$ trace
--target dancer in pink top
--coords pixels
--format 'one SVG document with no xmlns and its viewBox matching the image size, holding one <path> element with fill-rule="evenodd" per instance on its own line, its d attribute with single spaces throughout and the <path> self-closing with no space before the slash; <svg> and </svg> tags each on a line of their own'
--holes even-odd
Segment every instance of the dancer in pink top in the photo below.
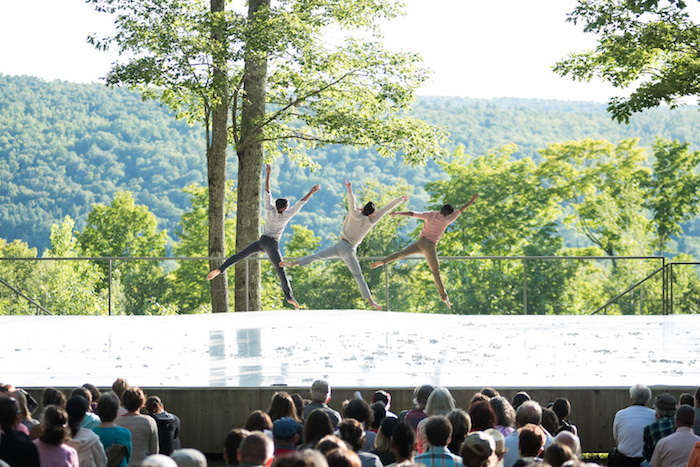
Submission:
<svg viewBox="0 0 700 467">
<path fill-rule="evenodd" d="M 419 218 L 424 220 L 424 225 L 418 240 L 401 251 L 392 254 L 381 260 L 375 262 L 371 265 L 372 269 L 382 266 L 414 254 L 422 254 L 426 259 L 434 279 L 435 284 L 442 301 L 451 309 L 451 304 L 448 297 L 441 279 L 437 251 L 437 245 L 448 226 L 457 219 L 464 210 L 476 201 L 478 193 L 472 196 L 471 200 L 456 210 L 449 204 L 445 204 L 440 211 L 413 212 L 411 211 L 390 213 L 391 216 L 400 215 Z"/>
</svg>

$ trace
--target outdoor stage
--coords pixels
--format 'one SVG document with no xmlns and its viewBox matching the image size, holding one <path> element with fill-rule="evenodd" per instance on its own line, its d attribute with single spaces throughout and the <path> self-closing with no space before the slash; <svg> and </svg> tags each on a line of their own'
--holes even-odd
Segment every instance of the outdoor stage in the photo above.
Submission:
<svg viewBox="0 0 700 467">
<path fill-rule="evenodd" d="M 130 383 L 146 387 L 268 387 L 278 385 L 308 387 L 315 378 L 327 378 L 333 386 L 362 388 L 411 387 L 424 383 L 450 387 L 627 387 L 638 382 L 648 385 L 693 386 L 700 384 L 700 317 L 690 315 L 656 316 L 484 316 L 423 314 L 350 310 L 324 310 L 302 311 L 277 311 L 207 315 L 103 317 L 67 316 L 0 316 L 0 381 L 22 387 L 76 387 L 88 382 L 101 387 L 110 386 L 117 376 L 126 378 Z"/>
</svg>

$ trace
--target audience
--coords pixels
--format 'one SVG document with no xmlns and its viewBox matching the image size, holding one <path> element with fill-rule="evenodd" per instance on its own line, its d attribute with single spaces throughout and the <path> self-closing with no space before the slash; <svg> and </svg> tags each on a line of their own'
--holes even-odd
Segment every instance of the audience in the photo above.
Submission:
<svg viewBox="0 0 700 467">
<path fill-rule="evenodd" d="M 425 412 L 428 416 L 445 415 L 456 408 L 455 401 L 448 389 L 444 387 L 439 387 L 434 389 L 428 398 L 425 409 Z M 419 422 L 416 430 L 417 438 L 417 445 L 416 450 L 418 454 L 426 452 L 427 448 L 427 441 L 424 429 L 427 419 L 424 419 Z"/>
<path fill-rule="evenodd" d="M 577 458 L 569 446 L 554 441 L 545 451 L 543 457 L 544 463 L 549 465 L 552 467 L 561 467 L 565 462 L 573 461 Z"/>
<path fill-rule="evenodd" d="M 556 415 L 558 423 L 557 430 L 552 434 L 556 434 L 562 431 L 569 431 L 577 435 L 577 427 L 569 422 L 569 418 L 571 411 L 571 405 L 568 399 L 564 398 L 558 398 L 553 404 L 552 409 Z"/>
<path fill-rule="evenodd" d="M 157 426 L 159 447 L 159 453 L 169 455 L 175 450 L 180 449 L 181 445 L 179 437 L 180 425 L 180 420 L 177 416 L 166 411 L 160 397 L 156 396 L 149 396 L 146 402 L 146 410 L 149 416 L 155 420 Z"/>
<path fill-rule="evenodd" d="M 93 428 L 93 432 L 98 435 L 107 455 L 111 466 L 114 459 L 122 459 L 116 466 L 119 467 L 126 467 L 132 456 L 132 441 L 131 432 L 127 429 L 119 426 L 115 423 L 120 407 L 119 399 L 115 393 L 111 392 L 105 392 L 99 399 L 96 413 L 100 416 L 101 422 L 97 427 Z"/>
<path fill-rule="evenodd" d="M 145 405 L 146 399 L 144 394 L 140 388 L 136 387 L 130 387 L 123 394 L 122 399 L 123 405 L 127 412 L 125 415 L 121 416 L 116 419 L 116 425 L 129 430 L 131 434 L 132 448 L 132 455 L 128 465 L 131 466 L 139 466 L 142 460 L 152 454 L 159 454 L 159 449 L 158 430 L 156 422 L 151 416 L 143 415 L 139 412 Z"/>
<path fill-rule="evenodd" d="M 677 410 L 675 416 L 675 432 L 668 435 L 659 440 L 654 449 L 650 463 L 652 467 L 685 467 L 688 463 L 691 452 L 695 448 L 696 443 L 700 442 L 700 438 L 692 432 L 692 426 L 694 426 L 696 421 L 694 408 L 688 405 L 681 405 Z"/>
<path fill-rule="evenodd" d="M 396 456 L 391 450 L 391 437 L 394 429 L 399 422 L 398 418 L 386 417 L 381 422 L 374 443 L 374 449 L 370 451 L 373 454 L 377 455 L 384 466 L 391 464 L 396 462 Z"/>
<path fill-rule="evenodd" d="M 698 422 L 700 419 L 700 387 L 698 387 L 695 393 L 694 400 L 694 406 L 696 417 L 696 423 L 693 428 L 694 433 L 700 437 L 700 422 Z"/>
<path fill-rule="evenodd" d="M 98 436 L 91 430 L 82 427 L 82 423 L 89 409 L 88 401 L 83 396 L 75 395 L 70 398 L 66 404 L 66 411 L 68 415 L 68 426 L 70 430 L 70 439 L 65 443 L 77 450 L 80 466 L 83 467 L 105 467 L 107 464 L 107 457 L 103 446 Z"/>
<path fill-rule="evenodd" d="M 227 435 L 224 440 L 224 448 L 223 457 L 226 465 L 233 465 L 238 466 L 239 464 L 238 453 L 240 445 L 244 438 L 248 436 L 250 432 L 244 429 L 233 428 Z"/>
<path fill-rule="evenodd" d="M 464 467 L 493 467 L 497 465 L 496 446 L 495 440 L 490 436 L 483 432 L 473 432 L 467 436 L 462 445 L 460 452 L 463 462 Z"/>
<path fill-rule="evenodd" d="M 305 420 L 311 412 L 317 409 L 322 409 L 328 414 L 332 423 L 334 429 L 337 427 L 341 420 L 341 416 L 339 412 L 331 408 L 327 405 L 331 398 L 331 386 L 324 380 L 316 380 L 312 385 L 309 395 L 310 403 L 306 405 L 303 414 L 303 419 Z"/>
<path fill-rule="evenodd" d="M 369 430 L 374 419 L 373 413 L 369 405 L 363 399 L 353 399 L 346 404 L 344 411 L 344 419 L 353 419 L 359 421 L 365 432 L 365 443 L 361 450 L 365 451 L 371 451 L 374 447 L 375 433 Z M 365 460 L 360 456 L 364 465 Z"/>
<path fill-rule="evenodd" d="M 122 401 L 122 397 L 124 393 L 129 387 L 127 380 L 123 378 L 117 378 L 112 385 L 112 391 L 117 395 L 119 402 L 120 400 L 120 405 L 118 415 L 119 416 L 125 415 L 127 413 L 127 409 L 123 406 Z"/>
<path fill-rule="evenodd" d="M 309 448 L 314 448 L 321 439 L 326 436 L 335 432 L 331 420 L 327 411 L 320 409 L 314 409 L 307 417 L 304 425 L 303 438 L 303 444 L 300 449 Z"/>
<path fill-rule="evenodd" d="M 298 423 L 294 418 L 288 417 L 283 417 L 273 421 L 273 439 L 275 447 L 274 455 L 275 459 L 288 454 L 299 451 L 297 450 L 296 445 L 299 439 L 298 428 Z"/>
<path fill-rule="evenodd" d="M 452 427 L 452 435 L 450 443 L 448 443 L 448 449 L 453 453 L 459 453 L 461 448 L 462 443 L 471 430 L 471 419 L 468 413 L 461 409 L 454 409 L 447 414 L 447 417 Z"/>
<path fill-rule="evenodd" d="M 517 430 L 511 435 L 505 438 L 505 447 L 508 449 L 504 456 L 503 461 L 504 467 L 512 467 L 520 457 L 518 446 L 519 446 L 519 429 L 529 424 L 541 426 L 543 409 L 537 402 L 530 400 L 521 404 L 516 411 L 515 425 Z M 552 437 L 545 432 L 546 440 L 544 449 L 552 442 Z"/>
<path fill-rule="evenodd" d="M 242 440 L 238 449 L 238 462 L 240 466 L 247 467 L 269 467 L 274 457 L 274 445 L 272 440 L 268 436 L 261 432 L 252 432 Z"/>
<path fill-rule="evenodd" d="M 39 453 L 36 445 L 32 442 L 30 437 L 24 433 L 17 430 L 17 426 L 20 425 L 21 416 L 19 406 L 15 398 L 5 395 L 0 395 L 0 427 L 2 430 L 2 435 L 0 439 L 0 459 L 13 467 L 40 467 L 40 462 Z"/>
<path fill-rule="evenodd" d="M 404 421 L 399 421 L 392 432 L 390 444 L 391 444 L 391 452 L 396 456 L 396 462 L 387 466 L 388 467 L 403 467 L 408 466 L 414 463 L 414 456 L 416 440 L 415 431 L 411 425 Z"/>
<path fill-rule="evenodd" d="M 447 417 L 443 415 L 435 415 L 427 418 L 424 427 L 425 434 L 427 442 L 427 450 L 421 454 L 417 455 L 415 459 L 416 463 L 425 465 L 427 467 L 461 467 L 463 458 L 450 452 L 447 446 L 451 439 L 452 431 L 452 427 Z"/>
<path fill-rule="evenodd" d="M 357 454 L 361 462 L 361 467 L 382 467 L 382 463 L 377 455 L 364 451 L 366 433 L 363 425 L 356 419 L 346 417 L 339 425 L 338 430 L 341 439 L 347 444 L 349 448 Z M 331 464 L 329 460 L 329 465 Z"/>
<path fill-rule="evenodd" d="M 515 410 L 509 401 L 505 397 L 497 396 L 490 399 L 489 402 L 497 418 L 497 422 L 494 428 L 500 432 L 504 437 L 509 436 L 514 432 L 515 414 Z"/>
<path fill-rule="evenodd" d="M 471 404 L 468 411 L 471 419 L 472 425 L 471 431 L 484 431 L 490 428 L 495 428 L 498 422 L 497 417 L 489 401 L 481 400 L 482 401 L 477 401 Z"/>
<path fill-rule="evenodd" d="M 82 428 L 89 430 L 99 425 L 101 421 L 99 417 L 88 409 L 85 414 L 82 424 Z M 89 389 L 84 387 L 80 387 L 75 389 L 70 396 L 80 396 L 86 399 L 88 403 L 88 407 L 90 407 L 92 400 L 92 394 Z"/>
<path fill-rule="evenodd" d="M 513 467 L 524 467 L 532 463 L 538 463 L 542 461 L 541 455 L 544 449 L 546 438 L 544 431 L 540 425 L 532 424 L 527 424 L 518 430 L 518 438 L 519 442 L 518 446 L 520 458 L 513 464 Z"/>
<path fill-rule="evenodd" d="M 613 437 L 617 445 L 609 454 L 608 463 L 609 467 L 639 467 L 644 459 L 644 428 L 655 421 L 655 411 L 647 406 L 652 396 L 651 389 L 641 384 L 637 384 L 629 389 L 630 399 L 630 406 L 617 412 L 613 422 Z"/>
<path fill-rule="evenodd" d="M 425 411 L 427 401 L 434 388 L 430 385 L 422 385 L 415 388 L 413 400 L 414 406 L 412 409 L 403 411 L 399 415 L 399 420 L 408 423 L 415 431 L 419 422 L 428 416 Z"/>
<path fill-rule="evenodd" d="M 68 428 L 68 416 L 64 408 L 50 405 L 46 409 L 41 423 L 42 433 L 40 437 L 34 441 L 38 451 L 41 465 L 45 467 L 49 466 L 80 467 L 78 453 L 73 447 L 67 445 L 66 442 L 69 438 L 70 432 Z"/>
<path fill-rule="evenodd" d="M 373 395 L 372 403 L 383 402 L 385 407 L 386 414 L 384 415 L 387 417 L 394 418 L 398 419 L 398 416 L 390 410 L 391 408 L 391 394 L 384 390 L 377 390 Z"/>
<path fill-rule="evenodd" d="M 675 424 L 676 402 L 675 398 L 668 393 L 661 393 L 655 400 L 654 408 L 656 420 L 644 428 L 643 435 L 643 455 L 646 460 L 650 461 L 652 457 L 655 447 L 659 440 L 675 432 Z"/>
</svg>

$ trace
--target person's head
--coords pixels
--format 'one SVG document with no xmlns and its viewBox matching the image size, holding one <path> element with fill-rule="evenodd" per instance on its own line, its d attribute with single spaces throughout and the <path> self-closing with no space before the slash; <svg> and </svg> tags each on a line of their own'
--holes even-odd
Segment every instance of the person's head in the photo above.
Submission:
<svg viewBox="0 0 700 467">
<path fill-rule="evenodd" d="M 289 202 L 287 199 L 283 198 L 278 198 L 275 202 L 276 210 L 280 213 L 284 212 L 288 207 L 289 206 Z"/>
<path fill-rule="evenodd" d="M 682 405 L 678 407 L 675 416 L 675 423 L 676 427 L 693 427 L 696 421 L 695 412 L 694 408 L 688 405 Z"/>
<path fill-rule="evenodd" d="M 129 387 L 129 385 L 126 379 L 122 378 L 117 378 L 112 385 L 112 391 L 116 394 L 120 401 L 123 394 Z"/>
<path fill-rule="evenodd" d="M 329 467 L 325 456 L 316 450 L 310 449 L 305 449 L 299 453 L 303 458 L 304 463 L 304 467 Z"/>
<path fill-rule="evenodd" d="M 306 467 L 306 463 L 303 454 L 300 452 L 291 452 L 282 456 L 278 456 L 273 460 L 272 467 Z"/>
<path fill-rule="evenodd" d="M 505 438 L 503 434 L 495 428 L 490 428 L 492 429 L 485 430 L 484 433 L 491 436 L 494 439 L 496 448 L 495 449 L 495 454 L 499 460 L 503 459 L 504 455 L 509 450 L 505 446 Z"/>
<path fill-rule="evenodd" d="M 329 434 L 320 439 L 316 445 L 315 449 L 322 453 L 325 456 L 330 452 L 336 449 L 348 449 L 347 444 L 338 436 L 334 434 Z"/>
<path fill-rule="evenodd" d="M 497 417 L 489 401 L 479 401 L 474 403 L 469 407 L 468 412 L 471 418 L 472 424 L 472 430 L 479 431 L 483 431 L 487 429 L 495 427 L 497 425 L 498 421 Z"/>
<path fill-rule="evenodd" d="M 514 397 L 513 398 L 512 405 L 514 409 L 515 410 L 516 410 L 525 402 L 531 400 L 531 399 L 528 393 L 524 391 L 519 391 L 521 392 L 516 393 Z"/>
<path fill-rule="evenodd" d="M 674 417 L 676 412 L 676 400 L 671 394 L 664 392 L 656 397 L 654 407 L 657 418 Z"/>
<path fill-rule="evenodd" d="M 496 447 L 494 438 L 483 432 L 477 431 L 468 435 L 463 442 L 459 453 L 463 460 L 464 467 L 486 467 L 495 464 L 495 451 Z M 494 462 L 490 462 L 493 458 Z"/>
<path fill-rule="evenodd" d="M 146 457 L 141 463 L 141 467 L 178 467 L 178 464 L 169 456 L 162 454 L 153 454 Z"/>
<path fill-rule="evenodd" d="M 68 428 L 68 416 L 65 409 L 61 407 L 53 405 L 49 405 L 46 409 L 41 423 L 42 431 L 40 438 L 41 441 L 50 445 L 62 445 L 69 437 L 70 432 Z"/>
<path fill-rule="evenodd" d="M 19 422 L 20 412 L 19 405 L 14 397 L 6 396 L 0 396 L 0 427 L 4 431 L 14 430 Z"/>
<path fill-rule="evenodd" d="M 632 405 L 642 405 L 646 406 L 650 401 L 652 396 L 652 392 L 649 388 L 644 385 L 640 384 L 636 384 L 629 389 L 630 398 Z"/>
<path fill-rule="evenodd" d="M 571 410 L 571 406 L 569 401 L 565 398 L 559 398 L 554 401 L 552 408 L 556 415 L 559 421 L 565 420 L 569 417 Z"/>
<path fill-rule="evenodd" d="M 515 410 L 507 399 L 502 396 L 497 396 L 490 399 L 489 402 L 497 418 L 497 425 L 505 427 L 510 427 L 514 426 L 515 420 Z"/>
<path fill-rule="evenodd" d="M 565 462 L 575 460 L 576 457 L 569 446 L 557 442 L 553 442 L 545 450 L 543 458 L 545 463 L 549 464 L 552 467 L 561 467 Z"/>
<path fill-rule="evenodd" d="M 397 456 L 397 461 L 401 460 L 412 459 L 415 449 L 416 439 L 416 435 L 415 431 L 411 425 L 402 421 L 397 424 L 392 431 L 391 440 L 391 451 Z"/>
<path fill-rule="evenodd" d="M 361 467 L 362 465 L 360 458 L 354 451 L 347 449 L 334 449 L 326 454 L 326 459 L 329 467 Z"/>
<path fill-rule="evenodd" d="M 27 406 L 27 399 L 24 393 L 21 390 L 17 389 L 14 391 L 9 393 L 11 397 L 15 398 L 19 407 L 21 419 L 31 419 L 31 413 Z"/>
<path fill-rule="evenodd" d="M 89 409 L 88 401 L 82 396 L 78 395 L 74 395 L 67 401 L 65 409 L 68 415 L 68 425 L 70 429 L 71 438 L 72 436 L 73 438 L 81 427 L 81 424 L 86 415 L 86 413 Z"/>
<path fill-rule="evenodd" d="M 268 436 L 261 432 L 256 431 L 251 433 L 243 439 L 238 450 L 238 459 L 239 463 L 252 463 L 258 465 L 266 466 L 270 464 L 274 455 L 274 445 L 272 441 Z"/>
<path fill-rule="evenodd" d="M 679 405 L 690 405 L 692 408 L 694 405 L 694 396 L 688 393 L 684 393 L 680 395 L 679 400 Z"/>
<path fill-rule="evenodd" d="M 273 423 L 269 415 L 265 412 L 261 410 L 256 410 L 249 415 L 246 420 L 244 424 L 244 429 L 250 431 L 259 431 L 272 430 Z"/>
<path fill-rule="evenodd" d="M 122 402 L 124 407 L 127 411 L 131 413 L 135 413 L 139 412 L 141 408 L 145 405 L 146 398 L 142 390 L 138 387 L 130 387 L 123 393 L 122 398 Z"/>
<path fill-rule="evenodd" d="M 454 211 L 454 206 L 450 204 L 444 204 L 439 213 L 445 216 L 451 215 Z"/>
<path fill-rule="evenodd" d="M 378 429 L 382 420 L 386 417 L 386 408 L 384 402 L 378 401 L 380 402 L 375 402 L 370 405 L 370 409 L 372 410 L 373 414 L 373 421 L 371 425 L 371 429 Z"/>
<path fill-rule="evenodd" d="M 372 411 L 369 405 L 364 400 L 360 399 L 354 399 L 350 400 L 345 408 L 344 413 L 345 418 L 353 419 L 358 421 L 363 424 L 372 419 L 373 415 Z"/>
<path fill-rule="evenodd" d="M 338 431 L 341 439 L 346 442 L 351 449 L 355 451 L 359 451 L 363 448 L 365 440 L 365 433 L 363 425 L 358 420 L 351 418 L 345 418 L 338 426 Z"/>
<path fill-rule="evenodd" d="M 88 402 L 88 406 L 91 404 L 92 400 L 92 393 L 87 388 L 83 387 L 79 387 L 79 388 L 74 389 L 71 394 L 71 397 L 76 395 L 84 397 L 87 401 Z"/>
<path fill-rule="evenodd" d="M 452 440 L 463 440 L 471 430 L 472 424 L 471 419 L 468 413 L 461 409 L 454 409 L 447 414 L 447 419 L 449 420 L 452 427 Z"/>
<path fill-rule="evenodd" d="M 533 424 L 538 425 L 542 423 L 542 408 L 537 402 L 529 400 L 522 403 L 516 411 L 516 427 L 522 427 L 528 424 Z"/>
<path fill-rule="evenodd" d="M 331 388 L 329 384 L 324 380 L 316 380 L 312 385 L 309 397 L 313 403 L 326 403 L 330 400 L 331 396 Z"/>
<path fill-rule="evenodd" d="M 274 421 L 280 418 L 287 417 L 295 419 L 295 421 L 300 422 L 296 412 L 296 407 L 290 395 L 286 391 L 281 391 L 275 393 L 272 397 L 270 407 L 267 412 L 271 419 Z"/>
<path fill-rule="evenodd" d="M 581 447 L 580 440 L 578 436 L 569 431 L 562 431 L 554 437 L 554 441 L 567 446 L 572 450 L 573 454 L 577 457 L 581 455 Z"/>
<path fill-rule="evenodd" d="M 385 417 L 381 422 L 375 438 L 374 445 L 376 452 L 389 453 L 391 449 L 391 437 L 395 426 L 399 423 L 397 418 L 389 417 Z"/>
<path fill-rule="evenodd" d="M 385 406 L 387 411 L 390 410 L 391 400 L 391 394 L 384 390 L 377 390 L 373 395 L 372 403 L 373 402 L 383 402 Z"/>
<path fill-rule="evenodd" d="M 307 417 L 304 424 L 303 437 L 304 443 L 312 443 L 316 442 L 325 436 L 331 434 L 333 434 L 334 430 L 332 422 L 326 410 L 314 409 Z"/>
<path fill-rule="evenodd" d="M 304 400 L 300 394 L 296 393 L 290 395 L 294 404 L 296 411 L 297 417 L 300 421 L 303 417 L 303 416 L 305 405 Z"/>
<path fill-rule="evenodd" d="M 233 428 L 226 436 L 224 440 L 224 451 L 223 455 L 226 465 L 239 465 L 238 454 L 239 447 L 243 439 L 249 435 L 249 431 L 243 429 Z"/>
<path fill-rule="evenodd" d="M 160 398 L 156 394 L 148 397 L 146 401 L 145 408 L 149 414 L 154 414 L 163 412 L 164 406 Z"/>
<path fill-rule="evenodd" d="M 700 387 L 698 387 L 695 394 L 695 407 L 700 407 Z"/>
<path fill-rule="evenodd" d="M 430 416 L 427 420 L 424 427 L 427 440 L 430 445 L 434 447 L 444 447 L 450 442 L 452 433 L 452 427 L 446 416 L 440 415 L 435 416 Z"/>
<path fill-rule="evenodd" d="M 299 437 L 299 425 L 295 419 L 290 417 L 281 417 L 273 422 L 273 429 L 272 429 L 274 440 L 276 445 L 281 444 L 296 444 Z"/>
<path fill-rule="evenodd" d="M 480 392 L 477 392 L 472 395 L 468 405 L 470 406 L 476 402 L 486 401 L 487 403 L 490 399 L 490 397 Z"/>
<path fill-rule="evenodd" d="M 417 387 L 414 391 L 414 396 L 413 401 L 415 405 L 418 409 L 425 409 L 428 399 L 430 395 L 434 390 L 433 386 L 425 384 L 427 385 L 422 385 Z"/>
<path fill-rule="evenodd" d="M 43 391 L 42 400 L 42 404 L 45 408 L 49 405 L 56 405 L 64 407 L 67 400 L 65 394 L 57 389 L 52 387 L 48 387 Z"/>
<path fill-rule="evenodd" d="M 559 421 L 554 411 L 550 408 L 542 408 L 542 420 L 541 424 L 544 429 L 551 433 L 556 433 L 559 427 Z"/>
<path fill-rule="evenodd" d="M 540 426 L 529 423 L 524 426 L 520 429 L 518 434 L 520 457 L 533 457 L 537 456 L 542 452 L 546 439 L 544 432 Z"/>
<path fill-rule="evenodd" d="M 86 383 L 82 386 L 87 389 L 91 392 L 92 400 L 92 404 L 96 404 L 99 399 L 101 395 L 101 393 L 99 389 L 94 385 L 89 383 Z"/>
<path fill-rule="evenodd" d="M 176 463 L 180 467 L 207 467 L 208 463 L 205 455 L 201 451 L 191 448 L 182 448 L 184 449 L 179 449 L 173 452 L 170 456 Z"/>
<path fill-rule="evenodd" d="M 362 208 L 362 214 L 366 216 L 369 216 L 375 212 L 375 203 L 370 201 Z"/>
<path fill-rule="evenodd" d="M 449 390 L 444 387 L 438 387 L 433 390 L 428 399 L 425 410 L 426 414 L 430 416 L 435 415 L 445 415 L 455 408 L 455 402 Z"/>
<path fill-rule="evenodd" d="M 489 399 L 492 398 L 500 396 L 499 392 L 493 388 L 487 387 L 481 389 L 480 393 L 486 395 Z"/>
<path fill-rule="evenodd" d="M 112 422 L 116 419 L 120 405 L 118 396 L 113 392 L 105 392 L 101 396 L 97 406 L 97 413 L 102 422 Z"/>
</svg>

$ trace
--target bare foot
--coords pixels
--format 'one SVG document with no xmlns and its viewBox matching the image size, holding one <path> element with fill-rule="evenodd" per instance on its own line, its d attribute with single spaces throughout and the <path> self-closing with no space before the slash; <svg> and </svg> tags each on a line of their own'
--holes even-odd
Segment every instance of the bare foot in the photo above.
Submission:
<svg viewBox="0 0 700 467">
<path fill-rule="evenodd" d="M 293 262 L 281 261 L 279 264 L 280 267 L 284 268 L 296 266 L 298 264 L 297 262 Z"/>
<path fill-rule="evenodd" d="M 448 309 L 451 309 L 451 304 L 448 296 L 441 300 L 445 303 Z"/>
<path fill-rule="evenodd" d="M 375 310 L 380 311 L 382 310 L 382 306 L 377 303 L 372 299 L 370 297 L 369 302 L 370 306 L 372 306 Z"/>
<path fill-rule="evenodd" d="M 377 261 L 371 264 L 370 268 L 373 269 L 375 269 L 384 265 L 385 264 L 383 260 L 379 260 L 381 261 Z"/>
<path fill-rule="evenodd" d="M 219 269 L 215 269 L 211 271 L 210 272 L 207 276 L 207 280 L 211 280 L 218 276 L 221 272 Z"/>
<path fill-rule="evenodd" d="M 290 304 L 294 305 L 295 309 L 298 310 L 300 309 L 300 306 L 298 302 L 293 298 L 287 300 Z"/>
</svg>

